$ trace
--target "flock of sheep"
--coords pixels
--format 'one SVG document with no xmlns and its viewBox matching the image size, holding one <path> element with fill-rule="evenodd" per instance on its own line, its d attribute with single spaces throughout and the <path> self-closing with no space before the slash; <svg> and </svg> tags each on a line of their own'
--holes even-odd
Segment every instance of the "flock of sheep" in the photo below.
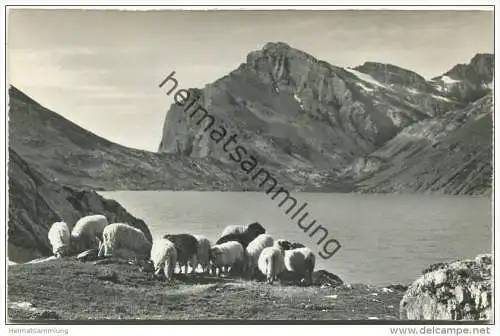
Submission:
<svg viewBox="0 0 500 336">
<path fill-rule="evenodd" d="M 205 236 L 186 234 L 167 234 L 150 242 L 142 231 L 130 225 L 123 223 L 108 224 L 106 217 L 102 215 L 92 215 L 81 218 L 70 231 L 66 222 L 55 222 L 47 233 L 55 258 L 76 254 L 85 251 L 96 251 L 96 258 L 116 257 L 115 258 L 135 259 L 144 269 L 150 268 L 157 277 L 171 281 L 177 263 L 181 272 L 188 273 L 188 265 L 192 268 L 192 273 L 200 266 L 203 272 L 218 276 L 227 271 L 251 279 L 264 276 L 269 284 L 276 280 L 284 271 L 302 283 L 311 283 L 315 264 L 315 256 L 310 249 L 298 243 L 292 243 L 282 239 L 274 240 L 257 221 L 246 226 L 234 225 L 226 227 L 214 246 Z"/>
</svg>

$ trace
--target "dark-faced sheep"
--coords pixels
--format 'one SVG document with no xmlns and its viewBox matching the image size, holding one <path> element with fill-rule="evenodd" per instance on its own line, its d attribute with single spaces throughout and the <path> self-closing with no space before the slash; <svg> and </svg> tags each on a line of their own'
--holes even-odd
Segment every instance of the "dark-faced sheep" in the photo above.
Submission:
<svg viewBox="0 0 500 336">
<path fill-rule="evenodd" d="M 232 234 L 244 233 L 249 227 L 252 230 L 261 234 L 265 233 L 265 229 L 264 228 L 261 224 L 257 222 L 254 222 L 248 225 L 230 225 L 225 228 L 222 232 L 222 233 L 220 237 L 223 237 Z"/>
<path fill-rule="evenodd" d="M 265 229 L 258 223 L 256 222 L 251 224 L 246 228 L 244 232 L 240 233 L 232 233 L 224 236 L 219 239 L 215 244 L 220 244 L 231 241 L 238 241 L 245 249 L 248 245 L 248 244 L 258 236 L 265 233 Z"/>
<path fill-rule="evenodd" d="M 287 271 L 292 272 L 295 278 L 300 281 L 304 281 L 308 284 L 312 284 L 312 274 L 314 271 L 316 258 L 312 251 L 308 248 L 304 247 L 305 248 L 300 248 L 288 250 L 285 251 L 284 260 Z"/>
<path fill-rule="evenodd" d="M 210 266 L 210 262 L 209 257 L 211 245 L 209 239 L 204 236 L 198 235 L 194 235 L 198 242 L 198 248 L 197 252 L 196 259 L 197 264 L 192 264 L 193 271 L 197 270 L 198 265 L 200 265 L 203 273 L 205 273 L 209 271 Z"/>
<path fill-rule="evenodd" d="M 189 234 L 164 234 L 163 238 L 167 239 L 174 243 L 177 250 L 177 259 L 179 266 L 179 272 L 182 273 L 182 265 L 185 269 L 185 274 L 189 273 L 188 272 L 188 264 L 191 263 L 191 265 L 197 265 L 197 256 L 198 248 L 199 244 L 197 240 L 193 235 Z"/>
</svg>

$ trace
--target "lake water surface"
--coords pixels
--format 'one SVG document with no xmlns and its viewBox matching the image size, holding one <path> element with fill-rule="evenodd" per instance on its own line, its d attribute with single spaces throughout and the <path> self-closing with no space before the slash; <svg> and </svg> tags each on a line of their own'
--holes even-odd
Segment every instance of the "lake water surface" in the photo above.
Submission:
<svg viewBox="0 0 500 336">
<path fill-rule="evenodd" d="M 346 281 L 356 283 L 369 283 L 383 285 L 398 283 L 408 284 L 416 278 L 424 268 L 433 263 L 473 257 L 480 253 L 490 252 L 492 243 L 491 200 L 487 197 L 408 195 L 368 195 L 312 193 L 296 193 L 292 196 L 303 202 L 308 202 L 309 220 L 314 219 L 329 230 L 329 237 L 337 239 L 343 246 L 331 259 L 325 260 L 317 255 L 317 268 L 323 268 L 338 275 Z M 183 233 L 202 234 L 215 242 L 225 226 L 259 221 L 275 239 L 280 238 L 301 242 L 312 249 L 317 254 L 322 248 L 316 244 L 318 238 L 312 239 L 278 206 L 279 202 L 272 200 L 265 193 L 253 192 L 146 191 L 99 192 L 105 197 L 117 200 L 133 215 L 144 220 L 152 232 L 153 238 L 168 233 Z"/>
</svg>

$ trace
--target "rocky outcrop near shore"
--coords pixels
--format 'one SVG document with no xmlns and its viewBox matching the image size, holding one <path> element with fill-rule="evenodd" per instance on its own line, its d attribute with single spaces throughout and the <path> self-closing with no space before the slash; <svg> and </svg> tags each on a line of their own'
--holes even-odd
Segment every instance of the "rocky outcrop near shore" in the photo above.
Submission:
<svg viewBox="0 0 500 336">
<path fill-rule="evenodd" d="M 466 320 L 470 321 L 481 320 L 492 321 L 493 317 L 492 302 L 492 256 L 488 254 L 479 255 L 473 260 L 455 261 L 457 262 L 435 264 L 423 271 L 423 275 L 419 278 L 409 287 L 400 303 L 400 318 L 411 320 Z"/>
<path fill-rule="evenodd" d="M 147 226 L 143 221 L 132 216 L 116 201 L 104 199 L 94 191 L 61 185 L 48 179 L 28 164 L 16 151 L 9 149 L 9 161 L 8 165 L 9 173 L 8 257 L 10 261 L 18 263 L 26 262 L 33 259 L 51 255 L 52 253 L 47 234 L 53 222 L 63 220 L 72 228 L 79 218 L 91 214 L 102 214 L 106 216 L 109 222 L 126 222 L 143 231 L 150 240 L 152 240 L 151 234 Z"/>
</svg>

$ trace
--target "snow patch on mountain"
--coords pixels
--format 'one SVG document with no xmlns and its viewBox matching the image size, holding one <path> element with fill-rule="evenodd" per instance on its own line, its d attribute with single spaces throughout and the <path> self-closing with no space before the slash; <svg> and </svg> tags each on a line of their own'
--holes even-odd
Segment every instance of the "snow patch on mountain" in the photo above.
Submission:
<svg viewBox="0 0 500 336">
<path fill-rule="evenodd" d="M 354 75 L 359 79 L 365 82 L 374 86 L 380 87 L 385 89 L 392 90 L 389 86 L 383 84 L 376 80 L 371 76 L 355 70 L 350 68 L 345 68 L 347 71 Z"/>
<path fill-rule="evenodd" d="M 460 80 L 456 80 L 448 76 L 444 75 L 440 78 L 444 83 L 445 84 L 455 84 L 461 82 Z"/>
<path fill-rule="evenodd" d="M 436 99 L 442 100 L 444 101 L 451 102 L 452 100 L 446 97 L 433 94 L 431 96 Z"/>
<path fill-rule="evenodd" d="M 364 90 L 368 92 L 372 92 L 375 90 L 373 89 L 368 87 L 362 83 L 358 83 L 356 84 Z"/>
<path fill-rule="evenodd" d="M 296 100 L 302 110 L 304 108 L 303 105 L 302 100 L 295 92 L 294 96 L 295 102 Z"/>
</svg>

